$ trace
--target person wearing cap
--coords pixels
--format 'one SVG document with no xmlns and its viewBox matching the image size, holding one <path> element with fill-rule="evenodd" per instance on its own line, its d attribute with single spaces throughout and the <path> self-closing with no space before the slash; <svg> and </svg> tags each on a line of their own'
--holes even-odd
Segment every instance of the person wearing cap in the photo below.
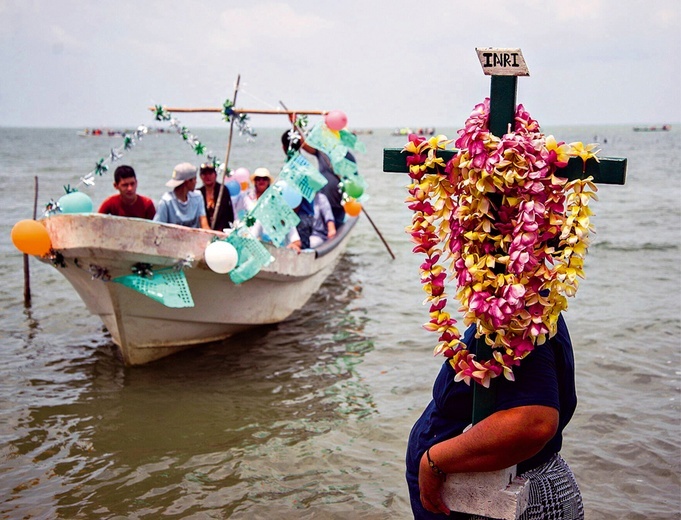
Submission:
<svg viewBox="0 0 681 520">
<path fill-rule="evenodd" d="M 206 216 L 210 225 L 216 230 L 222 230 L 231 227 L 234 220 L 234 212 L 230 193 L 226 188 L 222 188 L 222 195 L 220 195 L 222 184 L 217 181 L 217 173 L 213 163 L 205 163 L 201 165 L 199 172 L 203 185 L 199 190 L 203 196 Z M 214 218 L 216 208 L 218 208 L 218 216 Z M 218 199 L 221 198 L 221 200 L 218 207 Z"/>
<path fill-rule="evenodd" d="M 117 167 L 114 173 L 114 181 L 113 186 L 120 193 L 111 196 L 104 200 L 99 209 L 98 212 L 102 214 L 107 214 L 125 217 L 133 217 L 153 220 L 156 211 L 153 202 L 150 198 L 137 194 L 137 181 L 134 169 L 128 165 L 122 165 Z"/>
<path fill-rule="evenodd" d="M 194 165 L 185 162 L 175 166 L 171 179 L 165 185 L 173 190 L 165 193 L 160 199 L 154 221 L 180 225 L 195 228 L 211 229 L 206 216 L 205 206 L 201 192 L 195 191 L 196 185 L 197 169 Z"/>
</svg>

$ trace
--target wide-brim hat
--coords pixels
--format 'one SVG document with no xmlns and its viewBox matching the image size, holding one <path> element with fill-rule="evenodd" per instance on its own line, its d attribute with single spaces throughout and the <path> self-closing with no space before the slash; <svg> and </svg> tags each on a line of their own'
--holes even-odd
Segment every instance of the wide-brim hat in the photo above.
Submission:
<svg viewBox="0 0 681 520">
<path fill-rule="evenodd" d="M 175 188 L 181 185 L 186 181 L 197 177 L 197 168 L 193 165 L 189 163 L 185 162 L 186 163 L 181 163 L 175 166 L 172 175 L 171 180 L 166 182 L 166 186 L 171 188 Z"/>
<path fill-rule="evenodd" d="M 271 184 L 272 183 L 274 182 L 274 178 L 270 171 L 266 168 L 265 167 L 261 167 L 254 170 L 250 177 L 252 183 L 253 181 L 254 183 L 255 178 L 260 177 L 264 177 L 269 178 Z"/>
</svg>

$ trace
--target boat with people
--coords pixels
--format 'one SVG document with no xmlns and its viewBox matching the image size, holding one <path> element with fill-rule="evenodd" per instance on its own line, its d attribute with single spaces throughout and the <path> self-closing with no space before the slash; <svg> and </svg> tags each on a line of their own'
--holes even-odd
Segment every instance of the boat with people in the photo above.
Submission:
<svg viewBox="0 0 681 520">
<path fill-rule="evenodd" d="M 436 131 L 434 127 L 419 127 L 414 131 L 409 127 L 399 127 L 401 128 L 396 128 L 392 131 L 391 135 L 396 136 L 407 136 L 413 133 L 424 136 L 434 136 Z"/>
<path fill-rule="evenodd" d="M 205 153 L 204 146 L 171 112 L 220 112 L 230 124 L 229 143 L 223 165 L 213 156 L 212 163 L 222 174 L 224 196 L 233 197 L 248 186 L 236 180 L 227 166 L 235 123 L 240 132 L 255 136 L 248 123 L 248 114 L 278 113 L 298 118 L 288 130 L 327 156 L 341 183 L 345 221 L 334 235 L 317 247 L 298 251 L 285 247 L 285 236 L 300 222 L 294 210 L 304 198 L 311 202 L 328 180 L 297 151 L 290 150 L 277 182 L 271 185 L 250 210 L 226 229 L 201 229 L 143 219 L 93 213 L 92 202 L 84 192 L 71 189 L 57 201 L 51 200 L 42 219 L 17 222 L 11 233 L 16 248 L 53 266 L 69 281 L 91 313 L 101 317 L 126 366 L 143 365 L 197 345 L 225 339 L 249 328 L 281 322 L 303 307 L 333 271 L 347 245 L 358 218 L 366 184 L 357 171 L 356 162 L 347 160 L 348 150 L 365 151 L 360 141 L 346 129 L 347 117 L 340 111 L 251 110 L 234 108 L 234 102 L 228 99 L 221 109 L 168 109 L 159 105 L 153 108 L 157 121 L 167 121 L 197 153 Z M 115 161 L 131 147 L 136 135 L 125 135 L 123 147 L 113 151 L 107 161 Z M 84 185 L 93 185 L 96 177 L 108 169 L 101 159 L 94 171 L 80 178 Z M 325 119 L 306 129 L 308 114 L 323 115 Z"/>
<path fill-rule="evenodd" d="M 236 284 L 228 274 L 216 272 L 206 263 L 206 250 L 218 240 L 228 238 L 224 233 L 140 219 L 90 213 L 86 214 L 56 214 L 42 220 L 50 238 L 52 253 L 40 258 L 43 262 L 52 264 L 72 285 L 91 313 L 99 316 L 119 349 L 122 360 L 128 366 L 145 364 L 196 345 L 221 340 L 253 327 L 281 322 L 303 306 L 331 273 L 345 249 L 358 218 L 349 218 L 335 237 L 316 249 L 306 249 L 298 253 L 288 248 L 262 244 L 272 261 L 263 267 L 252 278 Z"/>
</svg>

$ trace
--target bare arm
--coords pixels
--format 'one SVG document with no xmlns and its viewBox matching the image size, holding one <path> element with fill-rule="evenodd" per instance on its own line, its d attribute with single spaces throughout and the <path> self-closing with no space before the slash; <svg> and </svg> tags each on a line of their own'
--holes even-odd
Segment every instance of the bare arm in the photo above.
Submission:
<svg viewBox="0 0 681 520">
<path fill-rule="evenodd" d="M 492 471 L 505 468 L 523 461 L 538 453 L 555 434 L 559 424 L 559 411 L 549 406 L 531 405 L 496 412 L 460 435 L 437 444 L 429 450 L 431 459 L 444 473 L 475 472 Z M 441 498 L 442 480 L 430 467 L 425 453 L 421 459 L 419 471 L 419 484 L 422 502 L 425 508 L 432 512 L 449 513 Z"/>
<path fill-rule="evenodd" d="M 206 229 L 210 230 L 212 229 L 209 224 L 208 220 L 206 216 L 200 216 L 199 218 L 200 222 L 200 226 L 202 229 Z"/>
<path fill-rule="evenodd" d="M 295 251 L 300 254 L 302 246 L 302 243 L 299 239 L 288 244 L 286 247 Z"/>
<path fill-rule="evenodd" d="M 335 222 L 332 220 L 327 222 L 327 238 L 329 239 L 333 238 L 336 234 L 337 230 L 336 229 Z"/>
<path fill-rule="evenodd" d="M 300 136 L 300 149 L 310 154 L 314 155 L 317 150 L 306 143 L 303 129 L 297 126 L 296 123 L 297 118 L 297 114 L 291 113 L 289 115 L 289 119 L 298 135 Z"/>
</svg>

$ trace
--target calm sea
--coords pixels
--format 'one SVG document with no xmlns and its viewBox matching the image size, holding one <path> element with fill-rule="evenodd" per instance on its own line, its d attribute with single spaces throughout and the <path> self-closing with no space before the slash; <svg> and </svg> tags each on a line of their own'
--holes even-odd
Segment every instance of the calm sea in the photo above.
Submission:
<svg viewBox="0 0 681 520">
<path fill-rule="evenodd" d="M 32 217 L 36 175 L 39 209 L 94 168 L 96 162 L 123 143 L 120 137 L 78 137 L 74 129 L 0 129 L 0 167 L 2 222 L 0 277 L 0 519 L 270 518 L 359 519 L 410 518 L 403 460 L 409 429 L 426 404 L 441 361 L 430 354 L 436 338 L 420 327 L 428 319 L 418 275 L 419 257 L 413 255 L 404 229 L 411 217 L 404 204 L 407 176 L 382 173 L 382 148 L 403 146 L 405 137 L 393 137 L 387 128 L 362 137 L 368 152 L 358 156 L 359 168 L 371 187 L 366 209 L 397 257 L 393 261 L 366 218 L 361 221 L 336 272 L 306 306 L 287 322 L 134 369 L 122 368 L 112 353 L 113 344 L 98 318 L 90 315 L 69 284 L 51 267 L 30 259 L 32 306 L 24 309 L 22 256 L 12 245 L 9 232 L 16 221 Z M 678 519 L 681 508 L 681 346 L 681 211 L 681 131 L 677 125 L 671 132 L 634 133 L 630 127 L 565 127 L 544 129 L 564 141 L 602 142 L 602 156 L 629 158 L 626 186 L 600 186 L 593 222 L 597 229 L 586 263 L 587 276 L 566 315 L 576 351 L 579 407 L 565 434 L 564 457 L 570 462 L 582 487 L 588 519 Z M 186 160 L 201 162 L 177 135 L 148 135 L 117 164 L 131 163 L 138 172 L 140 192 L 158 200 L 174 164 Z M 265 129 L 252 144 L 236 135 L 229 166 L 267 167 L 276 172 L 283 165 L 278 131 Z M 224 158 L 227 129 L 191 129 L 208 148 Z M 87 190 L 97 205 L 113 191 L 110 171 Z"/>
</svg>

